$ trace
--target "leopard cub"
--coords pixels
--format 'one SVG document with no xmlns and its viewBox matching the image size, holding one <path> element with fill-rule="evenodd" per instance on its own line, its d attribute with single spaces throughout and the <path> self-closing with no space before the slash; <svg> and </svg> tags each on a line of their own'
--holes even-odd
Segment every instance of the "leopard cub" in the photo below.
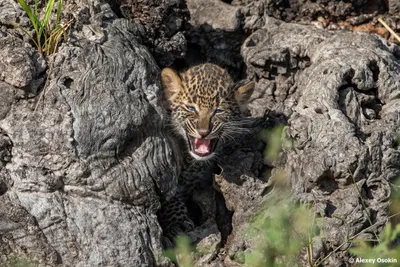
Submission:
<svg viewBox="0 0 400 267">
<path fill-rule="evenodd" d="M 224 143 L 233 138 L 239 132 L 241 115 L 247 108 L 247 103 L 254 90 L 254 82 L 234 84 L 227 71 L 216 65 L 208 63 L 195 66 L 182 73 L 177 73 L 169 68 L 162 69 L 161 78 L 164 89 L 164 97 L 171 116 L 170 122 L 174 129 L 183 140 L 186 145 L 185 149 L 190 156 L 185 157 L 185 163 L 179 179 L 178 189 L 175 197 L 163 202 L 161 210 L 158 217 L 164 232 L 164 236 L 170 244 L 178 233 L 190 231 L 194 225 L 187 212 L 186 203 L 197 182 L 210 176 L 209 165 L 209 160 L 219 153 Z"/>
<path fill-rule="evenodd" d="M 162 69 L 161 77 L 164 90 L 164 95 L 168 106 L 171 111 L 171 122 L 176 130 L 183 138 L 186 142 L 189 153 L 195 160 L 207 160 L 213 157 L 217 148 L 220 139 L 226 139 L 231 135 L 235 133 L 235 121 L 240 120 L 242 111 L 246 110 L 247 103 L 254 90 L 254 81 L 241 86 L 235 86 L 228 72 L 217 65 L 208 63 L 195 66 L 183 73 L 179 74 L 169 68 Z"/>
</svg>

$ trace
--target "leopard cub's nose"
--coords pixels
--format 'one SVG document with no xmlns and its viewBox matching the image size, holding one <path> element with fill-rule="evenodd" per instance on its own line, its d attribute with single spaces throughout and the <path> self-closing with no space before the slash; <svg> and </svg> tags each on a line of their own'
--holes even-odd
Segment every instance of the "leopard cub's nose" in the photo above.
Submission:
<svg viewBox="0 0 400 267">
<path fill-rule="evenodd" d="M 197 129 L 198 134 L 203 138 L 207 136 L 210 132 L 210 130 L 208 129 Z"/>
</svg>

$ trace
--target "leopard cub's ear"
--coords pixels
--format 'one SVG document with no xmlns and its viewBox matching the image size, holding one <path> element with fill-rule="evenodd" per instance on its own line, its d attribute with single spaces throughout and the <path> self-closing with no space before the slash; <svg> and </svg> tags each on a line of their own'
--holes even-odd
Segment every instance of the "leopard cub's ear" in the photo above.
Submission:
<svg viewBox="0 0 400 267">
<path fill-rule="evenodd" d="M 179 76 L 175 71 L 170 68 L 164 68 L 161 73 L 161 79 L 164 90 L 164 97 L 166 101 L 170 104 L 174 101 L 178 94 L 178 93 L 182 88 L 182 82 Z"/>
<path fill-rule="evenodd" d="M 255 86 L 255 82 L 251 81 L 241 86 L 236 89 L 235 94 L 235 99 L 239 106 L 241 111 L 244 112 L 247 110 L 247 104 L 254 90 Z"/>
</svg>

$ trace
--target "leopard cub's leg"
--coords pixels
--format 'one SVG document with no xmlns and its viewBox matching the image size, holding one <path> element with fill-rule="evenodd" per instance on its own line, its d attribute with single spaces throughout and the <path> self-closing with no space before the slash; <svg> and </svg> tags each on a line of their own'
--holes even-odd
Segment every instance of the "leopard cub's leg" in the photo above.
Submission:
<svg viewBox="0 0 400 267">
<path fill-rule="evenodd" d="M 176 196 L 168 200 L 162 202 L 161 209 L 158 213 L 158 219 L 163 231 L 164 241 L 163 239 L 164 247 L 172 247 L 176 237 L 180 234 L 184 234 L 194 229 L 195 225 L 192 219 L 190 218 L 186 203 L 191 199 L 191 196 L 197 184 L 201 183 L 202 181 L 211 179 L 211 173 L 209 170 L 209 164 L 198 163 L 194 164 L 191 164 L 182 172 L 180 177 Z"/>
<path fill-rule="evenodd" d="M 166 201 L 161 204 L 161 209 L 158 213 L 158 219 L 161 226 L 163 230 L 163 246 L 167 248 L 173 247 L 175 239 L 178 235 L 183 234 L 192 230 L 195 226 L 188 214 L 187 208 L 184 201 L 176 196 Z"/>
</svg>

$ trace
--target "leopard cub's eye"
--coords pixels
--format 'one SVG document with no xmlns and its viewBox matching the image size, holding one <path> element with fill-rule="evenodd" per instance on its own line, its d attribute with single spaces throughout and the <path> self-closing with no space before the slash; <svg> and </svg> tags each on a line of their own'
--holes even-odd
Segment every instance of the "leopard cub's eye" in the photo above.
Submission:
<svg viewBox="0 0 400 267">
<path fill-rule="evenodd" d="M 186 106 L 187 109 L 191 111 L 196 111 L 196 108 L 193 106 Z"/>
<path fill-rule="evenodd" d="M 216 114 L 224 112 L 224 110 L 220 109 L 215 109 L 214 113 Z"/>
</svg>

